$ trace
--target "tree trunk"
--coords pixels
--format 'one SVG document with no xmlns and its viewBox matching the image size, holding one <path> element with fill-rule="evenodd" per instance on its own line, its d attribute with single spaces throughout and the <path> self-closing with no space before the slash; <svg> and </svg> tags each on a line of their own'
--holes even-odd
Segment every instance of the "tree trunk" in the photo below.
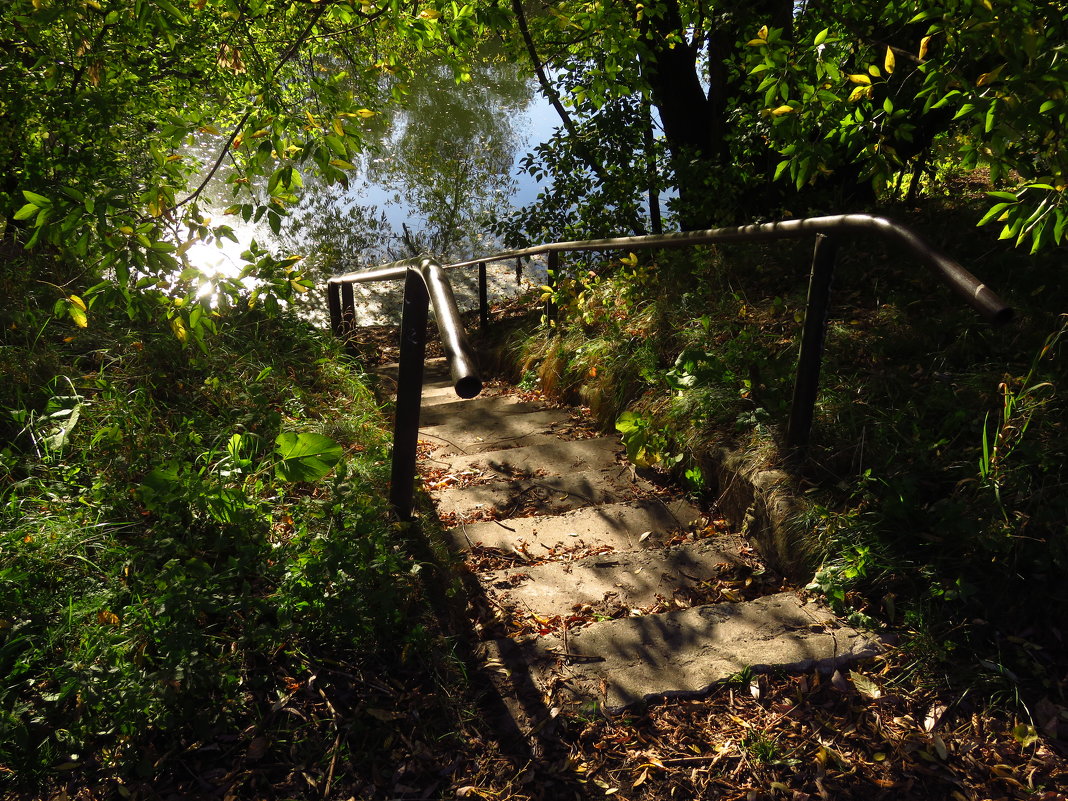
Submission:
<svg viewBox="0 0 1068 801">
<path fill-rule="evenodd" d="M 717 20 L 713 29 L 694 40 L 669 46 L 671 34 L 686 36 L 677 0 L 665 0 L 654 18 L 645 15 L 639 25 L 646 51 L 642 55 L 643 72 L 651 88 L 653 100 L 658 109 L 674 171 L 681 205 L 680 227 L 684 230 L 708 227 L 720 221 L 713 219 L 708 201 L 714 196 L 716 171 L 730 169 L 729 114 L 742 76 L 735 66 L 740 58 L 738 43 L 752 37 L 745 34 L 751 26 L 753 36 L 762 24 L 784 28 L 789 36 L 792 19 L 793 0 L 754 0 L 743 5 L 717 4 Z M 707 47 L 709 83 L 707 94 L 701 83 L 698 54 Z"/>
</svg>

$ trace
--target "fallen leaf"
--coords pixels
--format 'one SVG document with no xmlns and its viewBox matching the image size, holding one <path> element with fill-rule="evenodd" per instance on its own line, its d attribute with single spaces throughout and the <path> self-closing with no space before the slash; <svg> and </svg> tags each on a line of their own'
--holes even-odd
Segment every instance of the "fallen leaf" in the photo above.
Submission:
<svg viewBox="0 0 1068 801">
<path fill-rule="evenodd" d="M 881 690 L 874 681 L 860 673 L 852 670 L 849 675 L 852 682 L 860 694 L 870 699 L 874 700 L 881 697 Z"/>
<path fill-rule="evenodd" d="M 923 729 L 927 732 L 932 732 L 939 724 L 947 708 L 946 704 L 935 703 L 928 711 L 924 719 Z"/>
</svg>

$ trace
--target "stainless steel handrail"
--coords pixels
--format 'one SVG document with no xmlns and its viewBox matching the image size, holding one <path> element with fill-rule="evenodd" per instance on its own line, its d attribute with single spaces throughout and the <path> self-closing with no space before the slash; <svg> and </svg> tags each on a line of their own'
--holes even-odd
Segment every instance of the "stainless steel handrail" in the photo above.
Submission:
<svg viewBox="0 0 1068 801">
<path fill-rule="evenodd" d="M 828 237 L 845 234 L 875 233 L 903 247 L 933 269 L 940 279 L 969 305 L 991 322 L 997 324 L 1011 321 L 1014 312 L 995 293 L 957 262 L 936 250 L 909 228 L 883 216 L 867 214 L 844 214 L 678 233 L 559 242 L 500 252 L 487 256 L 449 264 L 447 269 L 568 251 L 590 251 L 624 249 L 656 249 L 731 242 L 760 242 L 822 234 Z"/>
<path fill-rule="evenodd" d="M 425 256 L 389 264 L 376 269 L 331 277 L 326 284 L 332 329 L 337 336 L 345 338 L 354 322 L 355 310 L 352 284 L 405 279 L 402 319 L 390 491 L 390 502 L 400 520 L 411 520 L 414 497 L 419 420 L 429 308 L 432 303 L 446 359 L 449 363 L 454 390 L 460 398 L 473 398 L 481 392 L 482 384 L 473 351 L 466 337 L 452 289 L 442 265 L 432 258 Z"/>
<path fill-rule="evenodd" d="M 838 243 L 846 235 L 875 234 L 898 245 L 914 256 L 965 302 L 994 325 L 1001 325 L 1012 319 L 1015 312 L 988 287 L 957 262 L 937 250 L 909 228 L 885 217 L 871 214 L 844 214 L 677 233 L 559 242 L 500 252 L 492 255 L 449 264 L 448 269 L 478 265 L 480 286 L 480 320 L 483 328 L 488 326 L 485 281 L 485 264 L 516 259 L 517 278 L 522 272 L 522 258 L 546 255 L 550 286 L 554 285 L 560 254 L 569 251 L 585 251 L 659 249 L 719 243 L 758 242 L 815 236 L 816 242 L 812 261 L 807 305 L 790 414 L 786 434 L 786 445 L 800 458 L 808 444 L 817 394 L 829 303 L 830 285 Z M 550 301 L 546 309 L 548 318 L 553 316 L 554 309 Z"/>
</svg>

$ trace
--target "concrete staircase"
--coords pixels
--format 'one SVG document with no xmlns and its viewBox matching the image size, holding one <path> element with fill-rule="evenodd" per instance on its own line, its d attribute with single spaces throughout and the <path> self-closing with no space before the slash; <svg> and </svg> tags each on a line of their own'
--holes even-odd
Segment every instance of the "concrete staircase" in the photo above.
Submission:
<svg viewBox="0 0 1068 801">
<path fill-rule="evenodd" d="M 845 625 L 818 602 L 804 599 L 763 568 L 756 553 L 721 520 L 710 520 L 680 495 L 647 481 L 622 459 L 618 437 L 597 436 L 573 410 L 517 400 L 506 388 L 488 388 L 481 397 L 461 402 L 451 391 L 443 361 L 427 364 L 420 428 L 420 469 L 452 546 L 462 554 L 469 572 L 470 609 L 482 643 L 481 655 L 502 696 L 519 710 L 535 697 L 542 709 L 575 707 L 612 713 L 659 698 L 698 695 L 742 670 L 833 670 L 879 653 L 879 645 L 870 637 Z"/>
</svg>

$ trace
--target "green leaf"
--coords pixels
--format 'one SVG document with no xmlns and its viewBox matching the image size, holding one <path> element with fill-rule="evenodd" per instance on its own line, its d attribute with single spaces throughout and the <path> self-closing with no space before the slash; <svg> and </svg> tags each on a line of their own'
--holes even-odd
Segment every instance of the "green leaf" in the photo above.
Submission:
<svg viewBox="0 0 1068 801">
<path fill-rule="evenodd" d="M 52 204 L 50 199 L 37 193 L 27 190 L 23 190 L 23 194 L 26 200 L 40 208 L 46 208 L 51 206 Z"/>
<path fill-rule="evenodd" d="M 616 430 L 624 434 L 626 434 L 641 428 L 646 421 L 638 415 L 632 412 L 623 412 L 617 419 L 615 426 Z"/>
<path fill-rule="evenodd" d="M 28 203 L 21 207 L 14 215 L 14 220 L 23 220 L 28 219 L 33 216 L 39 211 L 39 207 L 32 203 Z"/>
<path fill-rule="evenodd" d="M 983 226 L 998 217 L 1009 207 L 1014 204 L 1010 202 L 1003 202 L 993 205 L 987 212 L 977 223 L 977 227 Z"/>
<path fill-rule="evenodd" d="M 976 110 L 976 106 L 973 104 L 967 103 L 962 105 L 953 118 L 954 120 L 959 119 L 970 114 Z"/>
<path fill-rule="evenodd" d="M 325 476 L 337 463 L 343 455 L 342 446 L 330 438 L 314 433 L 303 433 L 299 434 L 289 432 L 278 435 L 275 441 L 275 449 L 281 459 L 275 468 L 276 476 L 283 481 L 316 481 Z"/>
</svg>

